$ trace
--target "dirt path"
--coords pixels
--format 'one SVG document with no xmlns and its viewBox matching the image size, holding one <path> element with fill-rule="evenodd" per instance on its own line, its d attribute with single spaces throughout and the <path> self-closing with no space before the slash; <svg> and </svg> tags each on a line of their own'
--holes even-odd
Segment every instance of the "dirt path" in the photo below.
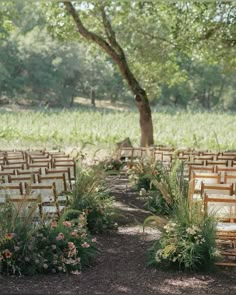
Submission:
<svg viewBox="0 0 236 295">
<path fill-rule="evenodd" d="M 97 258 L 96 263 L 79 275 L 54 275 L 14 278 L 0 277 L 0 294 L 90 294 L 172 294 L 236 294 L 236 269 L 222 270 L 213 274 L 186 274 L 182 272 L 175 272 L 171 271 L 165 272 L 146 266 L 146 251 L 151 244 L 153 239 L 158 236 L 158 232 L 149 230 L 145 235 L 142 231 L 142 223 L 144 219 L 149 213 L 142 209 L 142 203 L 137 194 L 128 187 L 127 178 L 118 179 L 116 177 L 110 180 L 113 185 L 112 193 L 116 199 L 115 206 L 119 208 L 122 212 L 118 231 L 105 235 L 97 236 L 100 253 Z"/>
</svg>

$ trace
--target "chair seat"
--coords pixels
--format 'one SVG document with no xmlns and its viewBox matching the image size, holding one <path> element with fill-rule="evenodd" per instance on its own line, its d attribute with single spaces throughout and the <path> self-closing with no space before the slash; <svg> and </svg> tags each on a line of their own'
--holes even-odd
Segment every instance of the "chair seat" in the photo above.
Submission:
<svg viewBox="0 0 236 295">
<path fill-rule="evenodd" d="M 236 232 L 236 223 L 218 223 L 216 227 L 216 230 L 219 231 L 234 232 Z"/>
<path fill-rule="evenodd" d="M 202 201 L 202 198 L 200 193 L 194 193 L 192 196 L 193 201 Z"/>
</svg>

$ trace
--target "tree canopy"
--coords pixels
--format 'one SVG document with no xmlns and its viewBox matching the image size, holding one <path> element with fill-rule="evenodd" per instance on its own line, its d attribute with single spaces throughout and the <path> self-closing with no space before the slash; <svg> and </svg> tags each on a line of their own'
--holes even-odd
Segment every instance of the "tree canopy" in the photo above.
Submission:
<svg viewBox="0 0 236 295">
<path fill-rule="evenodd" d="M 206 108 L 231 109 L 235 108 L 236 38 L 236 3 L 232 1 L 128 1 L 111 0 L 102 1 L 117 38 L 124 51 L 131 70 L 147 93 L 152 104 L 179 105 L 185 107 L 197 106 Z M 89 96 L 91 89 L 95 90 L 96 99 L 105 98 L 113 100 L 130 99 L 130 93 L 112 60 L 107 56 L 96 46 L 84 40 L 78 35 L 72 19 L 66 12 L 62 2 L 58 1 L 49 2 L 33 1 L 3 1 L 0 5 L 0 95 L 16 100 L 23 97 L 36 102 L 44 101 L 54 105 L 70 105 L 71 97 L 76 95 Z M 81 10 L 81 18 L 86 26 L 93 32 L 103 34 L 98 6 L 100 1 L 73 1 L 77 8 Z"/>
</svg>

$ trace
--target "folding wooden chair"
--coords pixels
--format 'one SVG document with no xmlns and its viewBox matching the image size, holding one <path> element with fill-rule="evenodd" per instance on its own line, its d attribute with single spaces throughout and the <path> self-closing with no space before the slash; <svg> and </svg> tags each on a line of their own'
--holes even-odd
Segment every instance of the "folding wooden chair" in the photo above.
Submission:
<svg viewBox="0 0 236 295">
<path fill-rule="evenodd" d="M 48 184 L 46 185 L 51 185 L 53 183 L 57 184 L 56 185 L 57 190 L 57 194 L 61 194 L 67 191 L 67 185 L 65 175 L 63 172 L 61 175 L 50 174 L 40 175 L 39 174 L 38 179 L 39 183 Z"/>
<path fill-rule="evenodd" d="M 0 186 L 0 203 L 4 203 L 8 200 L 12 198 L 14 198 L 14 196 L 22 196 L 23 194 L 23 186 L 21 182 L 16 184 L 12 183 L 1 183 Z"/>
<path fill-rule="evenodd" d="M 191 190 L 192 194 L 190 202 L 192 202 L 201 201 L 202 199 L 202 191 L 201 191 L 203 183 L 205 185 L 211 185 L 220 184 L 220 174 L 214 173 L 209 173 L 193 172 L 190 183 L 191 186 L 192 184 L 192 187 L 190 187 L 190 192 Z"/>
<path fill-rule="evenodd" d="M 42 174 L 42 169 L 37 167 L 32 167 L 32 168 L 24 170 L 17 169 L 16 171 L 16 175 L 28 175 L 37 174 L 35 175 L 39 174 Z"/>
<path fill-rule="evenodd" d="M 204 198 L 204 211 L 206 215 L 211 215 L 218 219 L 217 226 L 216 224 L 217 243 L 221 250 L 221 255 L 224 259 L 216 263 L 216 265 L 223 266 L 236 266 L 236 259 L 235 261 L 236 255 L 236 196 L 224 196 L 226 195 L 211 196 L 205 193 Z"/>
<path fill-rule="evenodd" d="M 36 170 L 41 168 L 41 173 L 44 174 L 45 174 L 45 169 L 50 168 L 50 164 L 47 162 L 43 162 L 45 163 L 33 163 L 27 164 L 27 169 L 30 170 L 36 169 Z"/>
<path fill-rule="evenodd" d="M 223 167 L 228 166 L 228 161 L 226 160 L 207 160 L 206 163 L 207 166 L 225 166 Z"/>
<path fill-rule="evenodd" d="M 8 182 L 10 183 L 14 183 L 27 182 L 32 183 L 30 182 L 35 183 L 36 181 L 36 174 L 23 174 L 21 175 L 8 175 Z"/>
<path fill-rule="evenodd" d="M 201 194 L 202 198 L 204 194 L 205 193 L 209 195 L 225 195 L 232 196 L 233 194 L 233 184 L 211 184 L 203 183 L 202 181 L 201 186 Z"/>
<path fill-rule="evenodd" d="M 6 164 L 1 166 L 1 168 L 4 172 L 4 170 L 6 171 L 10 169 L 24 169 L 24 164 L 20 163 L 19 164 L 13 163 L 11 164 Z"/>
<path fill-rule="evenodd" d="M 54 161 L 53 166 L 52 168 L 59 169 L 64 169 L 69 168 L 70 170 L 70 174 L 71 180 L 75 180 L 76 178 L 76 164 L 75 160 L 71 160 L 73 161 Z"/>
<path fill-rule="evenodd" d="M 56 216 L 59 217 L 61 213 L 65 208 L 65 205 L 61 205 L 58 203 L 57 196 L 56 185 L 54 181 L 53 183 L 48 185 L 43 183 L 33 184 L 25 183 L 26 193 L 27 196 L 40 198 L 40 202 L 42 217 L 47 218 L 52 218 Z"/>
<path fill-rule="evenodd" d="M 191 179 L 194 172 L 195 173 L 214 173 L 214 166 L 210 166 L 196 165 L 189 165 L 189 179 Z"/>
<path fill-rule="evenodd" d="M 9 172 L 8 170 L 6 171 L 7 170 L 1 171 L 0 172 L 0 178 L 1 182 L 8 182 L 8 176 L 11 175 L 15 175 L 16 173 L 15 169 L 11 169 Z"/>
<path fill-rule="evenodd" d="M 55 176 L 64 174 L 65 175 L 66 183 L 67 183 L 67 187 L 69 186 L 70 189 L 72 189 L 72 182 L 70 172 L 70 168 L 64 167 L 66 168 L 62 168 L 58 167 L 60 168 L 55 168 L 45 169 L 45 175 L 53 175 Z"/>
</svg>

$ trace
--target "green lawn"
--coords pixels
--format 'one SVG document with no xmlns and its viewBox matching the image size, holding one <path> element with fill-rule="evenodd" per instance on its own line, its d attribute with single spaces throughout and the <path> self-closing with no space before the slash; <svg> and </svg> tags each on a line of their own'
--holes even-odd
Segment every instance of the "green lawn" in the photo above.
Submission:
<svg viewBox="0 0 236 295">
<path fill-rule="evenodd" d="M 114 143 L 123 139 L 129 137 L 134 145 L 138 147 L 140 135 L 138 113 L 135 111 L 128 110 L 120 112 L 102 109 L 98 110 L 81 106 L 81 108 L 70 110 L 21 111 L 0 111 L 1 120 L 0 129 L 0 148 L 39 148 L 37 147 L 56 148 L 80 147 L 86 143 L 90 144 L 94 148 L 104 148 L 110 150 L 114 147 Z M 229 150 L 236 149 L 236 125 L 235 114 L 231 113 L 224 113 L 190 112 L 185 111 L 171 112 L 164 111 L 160 112 L 153 110 L 154 134 L 156 144 L 162 144 L 177 147 L 185 147 L 206 148 L 216 150 Z"/>
</svg>

